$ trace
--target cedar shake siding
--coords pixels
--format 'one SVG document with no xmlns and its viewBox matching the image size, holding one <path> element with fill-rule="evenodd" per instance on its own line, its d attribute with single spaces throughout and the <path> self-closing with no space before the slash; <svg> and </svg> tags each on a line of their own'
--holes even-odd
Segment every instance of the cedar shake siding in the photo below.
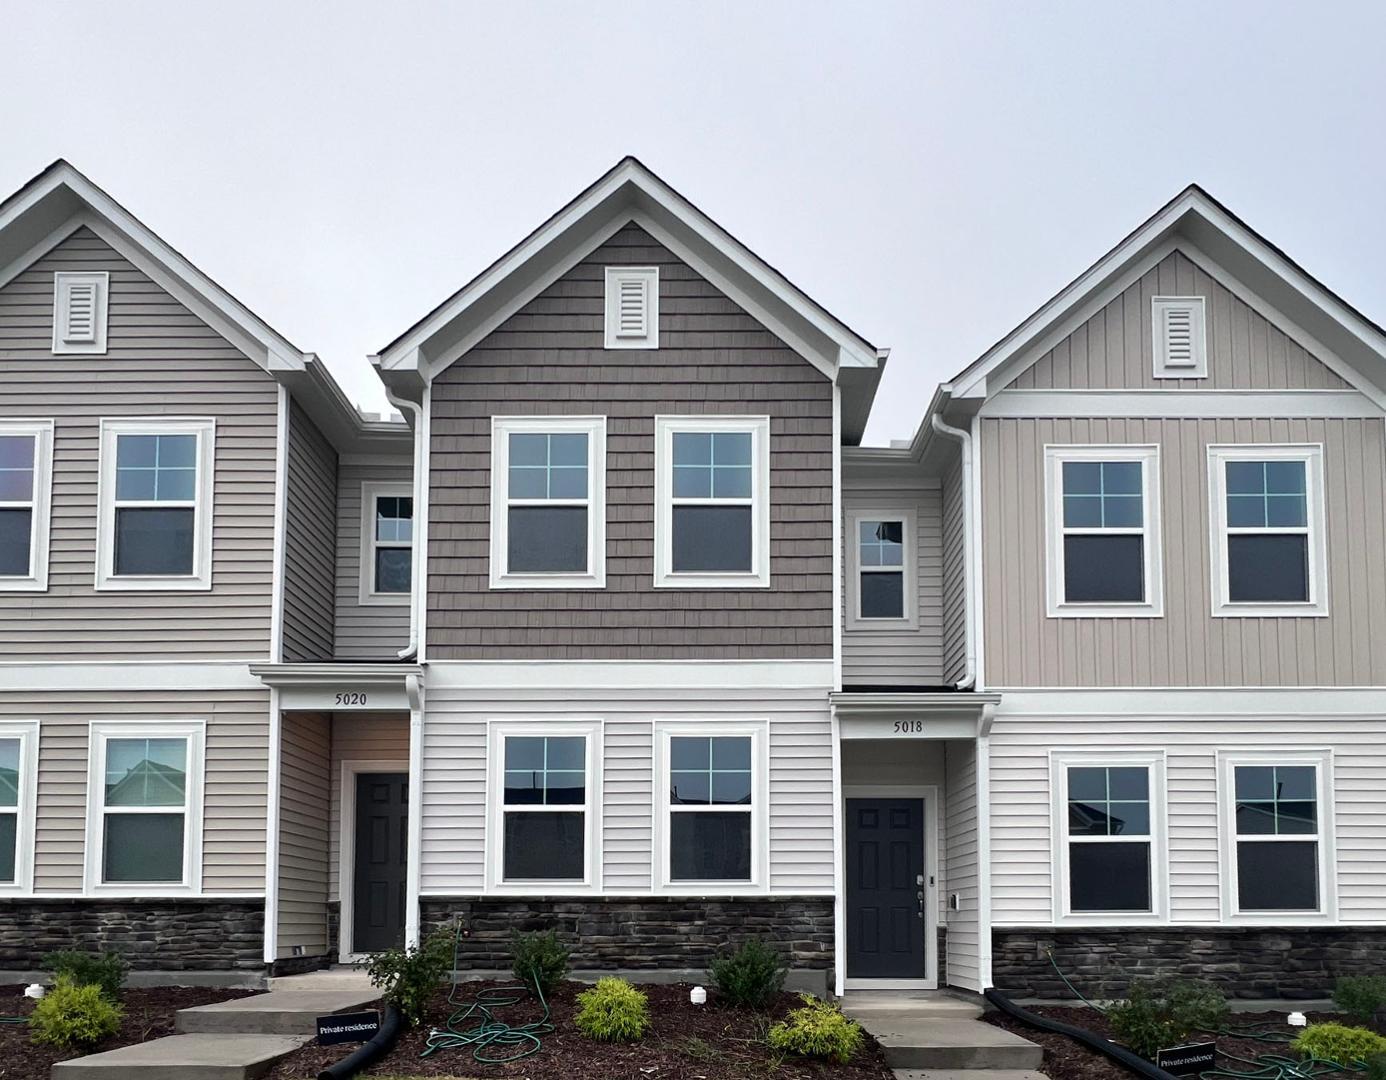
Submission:
<svg viewBox="0 0 1386 1080">
<path fill-rule="evenodd" d="M 0 648 L 8 660 L 168 660 L 265 659 L 269 656 L 273 573 L 278 386 L 270 376 L 84 226 L 0 289 L 0 417 L 52 419 L 55 425 L 49 584 L 46 592 L 0 592 Z M 207 417 L 216 419 L 211 591 L 95 592 L 99 421 L 103 418 Z M 52 355 L 54 273 L 59 270 L 110 272 L 108 351 L 100 355 Z"/>
<path fill-rule="evenodd" d="M 336 493 L 337 453 L 296 401 L 291 403 L 288 440 L 287 485 L 285 504 L 283 660 L 290 662 L 327 660 L 333 657 L 336 520 Z"/>
<path fill-rule="evenodd" d="M 629 224 L 537 296 L 434 381 L 432 391 L 427 650 L 429 659 L 828 658 L 832 655 L 832 543 L 833 387 L 827 378 L 641 229 Z M 771 416 L 771 584 L 761 589 L 654 589 L 654 431 L 656 414 L 761 414 Z M 607 416 L 606 588 L 602 589 L 491 590 L 488 583 L 491 419 L 492 415 L 595 415 Z M 659 265 L 660 348 L 653 350 L 603 349 L 604 269 L 606 265 Z"/>
</svg>

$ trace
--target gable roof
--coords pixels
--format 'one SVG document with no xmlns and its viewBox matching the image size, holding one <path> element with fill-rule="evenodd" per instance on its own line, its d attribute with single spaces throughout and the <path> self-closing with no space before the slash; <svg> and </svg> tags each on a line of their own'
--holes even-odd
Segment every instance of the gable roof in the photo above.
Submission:
<svg viewBox="0 0 1386 1080">
<path fill-rule="evenodd" d="M 418 388 L 442 371 L 618 229 L 634 221 L 710 281 L 810 363 L 843 387 L 843 435 L 847 441 L 859 440 L 886 355 L 822 307 L 635 158 L 626 157 L 496 261 L 371 358 L 384 382 L 396 392 L 417 396 Z"/>
</svg>

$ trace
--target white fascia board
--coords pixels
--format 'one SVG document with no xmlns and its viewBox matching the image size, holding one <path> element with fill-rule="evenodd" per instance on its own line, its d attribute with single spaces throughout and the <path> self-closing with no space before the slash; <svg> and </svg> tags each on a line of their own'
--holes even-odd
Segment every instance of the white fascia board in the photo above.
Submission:
<svg viewBox="0 0 1386 1080">
<path fill-rule="evenodd" d="M 1386 409 L 1359 390 L 1155 390 L 1001 390 L 986 401 L 979 414 L 987 418 L 1156 418 L 1251 419 L 1350 418 L 1379 419 L 1386 417 Z"/>
<path fill-rule="evenodd" d="M 996 710 L 997 723 L 1045 716 L 1112 726 L 1125 720 L 1184 716 L 1303 720 L 1307 716 L 1353 717 L 1375 724 L 1386 711 L 1386 687 L 1296 687 L 1202 687 L 1092 688 L 1064 687 L 988 688 L 1001 695 Z"/>
<path fill-rule="evenodd" d="M 270 662 L 264 657 L 210 661 L 179 662 L 162 660 L 113 662 L 63 661 L 11 661 L 0 663 L 0 691 L 180 690 L 192 692 L 206 690 L 263 690 L 263 684 L 251 674 L 250 665 Z"/>
</svg>

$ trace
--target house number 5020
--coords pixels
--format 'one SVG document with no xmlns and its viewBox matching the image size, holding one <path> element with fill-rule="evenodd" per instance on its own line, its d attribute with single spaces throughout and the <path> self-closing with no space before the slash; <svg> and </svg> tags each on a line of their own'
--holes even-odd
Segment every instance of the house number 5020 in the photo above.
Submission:
<svg viewBox="0 0 1386 1080">
<path fill-rule="evenodd" d="M 335 696 L 335 704 L 339 706 L 366 706 L 367 702 L 367 694 L 359 692 L 338 692 Z"/>
<path fill-rule="evenodd" d="M 898 720 L 894 722 L 894 733 L 899 734 L 916 734 L 924 732 L 924 721 L 920 720 Z"/>
</svg>

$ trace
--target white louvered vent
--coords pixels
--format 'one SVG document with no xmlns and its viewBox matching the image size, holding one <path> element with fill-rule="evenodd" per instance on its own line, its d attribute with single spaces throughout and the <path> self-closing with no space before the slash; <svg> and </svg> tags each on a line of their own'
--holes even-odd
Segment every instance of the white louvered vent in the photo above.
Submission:
<svg viewBox="0 0 1386 1080">
<path fill-rule="evenodd" d="M 623 348 L 648 349 L 658 348 L 658 267 L 606 267 L 605 326 L 605 347 L 609 349 Z"/>
<path fill-rule="evenodd" d="M 1154 355 L 1154 374 L 1156 378 L 1201 378 L 1207 375 L 1205 314 L 1204 298 L 1200 297 L 1155 297 L 1152 301 L 1152 319 Z"/>
<path fill-rule="evenodd" d="M 83 273 L 57 272 L 54 279 L 53 350 L 54 354 L 91 353 L 105 353 L 106 343 L 109 274 L 105 273 Z"/>
</svg>

